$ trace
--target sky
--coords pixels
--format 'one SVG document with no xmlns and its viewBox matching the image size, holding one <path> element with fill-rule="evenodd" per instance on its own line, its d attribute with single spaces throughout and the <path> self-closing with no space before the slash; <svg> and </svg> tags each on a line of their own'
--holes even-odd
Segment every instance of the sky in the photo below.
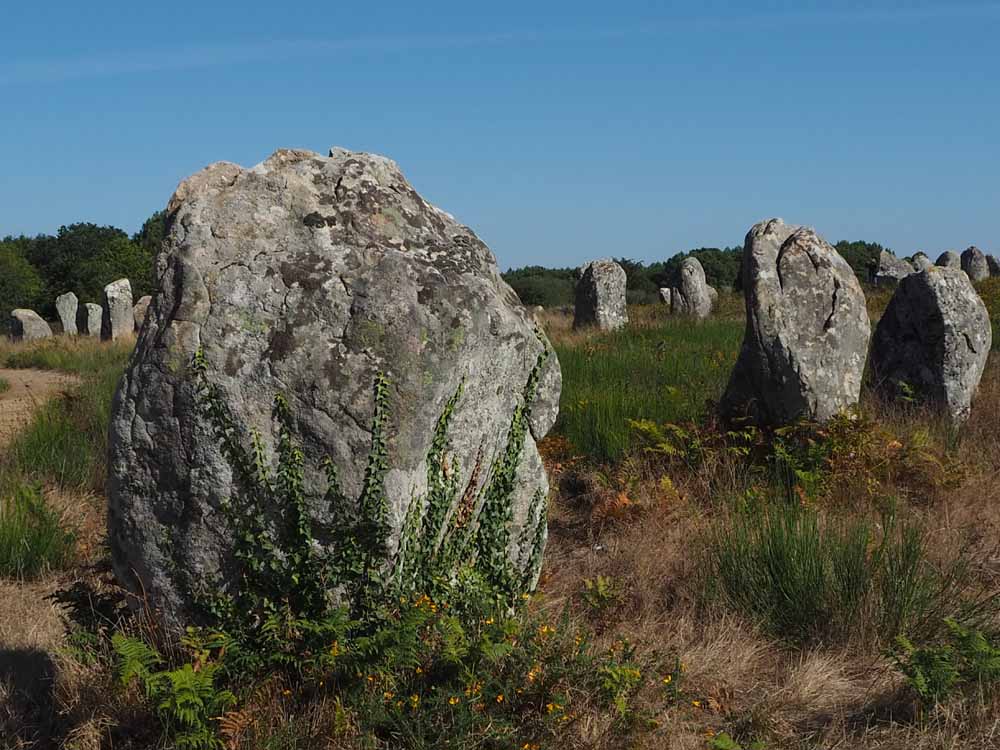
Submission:
<svg viewBox="0 0 1000 750">
<path fill-rule="evenodd" d="M 420 194 L 474 229 L 491 246 L 502 268 L 526 265 L 571 266 L 598 256 L 626 257 L 651 262 L 694 247 L 738 245 L 751 225 L 770 216 L 814 226 L 827 240 L 878 240 L 902 255 L 976 246 L 1000 252 L 1000 2 L 913 0 L 640 2 L 635 0 L 378 3 L 215 1 L 156 3 L 4 0 L 0 41 L 0 235 L 53 233 L 62 225 L 85 220 L 135 231 L 150 214 L 164 206 L 180 179 L 222 159 L 251 167 L 282 146 L 326 152 L 332 144 L 391 156 Z"/>
</svg>

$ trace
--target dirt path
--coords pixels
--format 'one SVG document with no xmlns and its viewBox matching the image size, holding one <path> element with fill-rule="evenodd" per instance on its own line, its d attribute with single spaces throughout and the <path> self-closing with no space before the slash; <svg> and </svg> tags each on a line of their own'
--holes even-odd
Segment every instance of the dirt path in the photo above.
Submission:
<svg viewBox="0 0 1000 750">
<path fill-rule="evenodd" d="M 9 389 L 0 394 L 0 450 L 6 446 L 29 419 L 36 409 L 50 399 L 58 395 L 80 381 L 73 375 L 58 372 L 28 369 L 0 369 L 0 377 L 9 383 Z"/>
</svg>

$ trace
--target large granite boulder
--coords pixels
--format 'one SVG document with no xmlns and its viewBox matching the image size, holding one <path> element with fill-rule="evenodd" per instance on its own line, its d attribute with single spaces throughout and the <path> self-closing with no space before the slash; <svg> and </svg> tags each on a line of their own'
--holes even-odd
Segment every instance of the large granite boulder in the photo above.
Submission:
<svg viewBox="0 0 1000 750">
<path fill-rule="evenodd" d="M 990 277 L 995 277 L 1000 276 L 1000 262 L 995 255 L 989 253 L 986 257 Z"/>
<path fill-rule="evenodd" d="M 19 309 L 12 310 L 9 326 L 11 339 L 16 342 L 25 342 L 52 337 L 53 333 L 48 323 L 31 309 Z"/>
<path fill-rule="evenodd" d="M 62 325 L 62 333 L 68 335 L 76 335 L 78 331 L 76 322 L 78 310 L 78 297 L 72 292 L 68 292 L 60 295 L 56 298 L 55 306 Z"/>
<path fill-rule="evenodd" d="M 871 281 L 878 288 L 894 288 L 902 278 L 914 273 L 914 267 L 904 259 L 899 258 L 885 250 L 881 250 L 877 265 L 872 275 Z"/>
<path fill-rule="evenodd" d="M 103 311 L 101 305 L 94 303 L 85 303 L 78 306 L 76 326 L 78 334 L 86 336 L 99 337 L 101 334 Z"/>
<path fill-rule="evenodd" d="M 574 328 L 595 326 L 601 330 L 612 331 L 624 327 L 628 321 L 626 302 L 626 273 L 619 264 L 610 259 L 599 259 L 586 264 L 579 269 L 575 293 Z"/>
<path fill-rule="evenodd" d="M 116 340 L 134 333 L 134 322 L 133 301 L 131 285 L 128 279 L 119 279 L 104 287 L 102 297 L 102 313 L 101 336 L 103 340 Z"/>
<path fill-rule="evenodd" d="M 961 256 L 961 269 L 966 272 L 972 282 L 978 282 L 990 277 L 990 271 L 987 259 L 985 255 L 979 248 L 972 246 L 965 250 Z"/>
<path fill-rule="evenodd" d="M 871 355 L 871 373 L 876 387 L 889 397 L 915 398 L 944 410 L 953 421 L 960 422 L 967 418 L 973 396 L 981 379 L 992 344 L 992 332 L 987 310 L 967 275 L 959 269 L 936 267 L 914 275 L 900 284 L 876 328 Z"/>
<path fill-rule="evenodd" d="M 935 265 L 939 267 L 962 269 L 962 263 L 960 255 L 956 252 L 951 250 L 947 250 L 940 255 L 937 260 Z"/>
<path fill-rule="evenodd" d="M 134 328 L 137 333 L 140 331 L 146 317 L 148 309 L 152 299 L 151 295 L 145 295 L 139 299 L 133 307 Z"/>
<path fill-rule="evenodd" d="M 704 319 L 710 315 L 713 305 L 713 298 L 702 266 L 698 258 L 688 257 L 681 264 L 678 275 L 678 286 L 671 290 L 671 309 L 674 314 L 688 315 L 700 319 Z"/>
<path fill-rule="evenodd" d="M 720 406 L 721 415 L 730 420 L 750 419 L 758 424 L 781 425 L 803 418 L 824 420 L 852 406 L 858 401 L 870 334 L 870 326 L 864 294 L 849 264 L 811 228 L 788 225 L 778 218 L 755 225 L 745 237 L 742 273 L 748 320 L 742 348 Z"/>
<path fill-rule="evenodd" d="M 186 585 L 228 585 L 233 539 L 220 505 L 234 496 L 234 474 L 203 411 L 196 371 L 202 371 L 241 431 L 237 438 L 247 448 L 257 432 L 271 462 L 277 437 L 271 411 L 276 396 L 285 396 L 294 420 L 292 437 L 304 453 L 305 487 L 314 519 L 331 522 L 333 510 L 321 500 L 327 486 L 322 460 L 330 457 L 346 497 L 359 497 L 372 440 L 373 384 L 381 372 L 388 378 L 387 470 L 384 483 L 391 532 L 387 541 L 390 557 L 398 551 L 401 526 L 414 503 L 422 503 L 428 488 L 428 461 L 437 422 L 459 388 L 463 389 L 451 415 L 447 472 L 475 501 L 505 447 L 513 413 L 542 354 L 551 350 L 528 310 L 501 277 L 491 250 L 467 227 L 423 200 L 393 162 L 380 156 L 333 149 L 328 157 L 302 150 L 280 150 L 252 169 L 218 162 L 181 183 L 167 207 L 167 234 L 156 262 L 160 283 L 112 406 L 108 494 L 111 555 L 119 579 L 173 619 L 190 606 Z M 512 490 L 493 505 L 494 521 L 511 529 L 507 548 L 486 548 L 528 576 L 538 572 L 531 551 L 545 540 L 548 481 L 536 445 L 557 419 L 561 378 L 555 354 L 544 359 L 520 457 L 513 466 Z M 470 523 L 478 525 L 481 503 L 464 507 Z"/>
<path fill-rule="evenodd" d="M 918 272 L 934 266 L 934 264 L 928 256 L 923 251 L 919 251 L 912 256 L 912 263 L 914 270 Z"/>
</svg>

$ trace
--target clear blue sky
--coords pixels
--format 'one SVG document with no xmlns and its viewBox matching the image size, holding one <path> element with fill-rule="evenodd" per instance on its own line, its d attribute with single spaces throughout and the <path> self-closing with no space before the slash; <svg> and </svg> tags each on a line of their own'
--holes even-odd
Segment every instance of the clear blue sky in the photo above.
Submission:
<svg viewBox="0 0 1000 750">
<path fill-rule="evenodd" d="M 733 0 L 576 2 L 295 2 L 81 2 L 8 0 L 0 27 L 0 234 L 54 232 L 60 224 L 86 220 L 134 230 L 166 201 L 180 179 L 216 160 L 254 165 L 279 146 L 325 150 L 332 144 L 390 155 L 423 195 L 474 228 L 494 249 L 503 268 L 525 264 L 572 265 L 591 257 L 613 255 L 653 261 L 692 247 L 738 244 L 751 224 L 770 215 L 813 225 L 829 239 L 873 239 L 903 254 L 969 246 L 1000 252 L 1000 2 L 932 0 L 737 2 Z"/>
</svg>

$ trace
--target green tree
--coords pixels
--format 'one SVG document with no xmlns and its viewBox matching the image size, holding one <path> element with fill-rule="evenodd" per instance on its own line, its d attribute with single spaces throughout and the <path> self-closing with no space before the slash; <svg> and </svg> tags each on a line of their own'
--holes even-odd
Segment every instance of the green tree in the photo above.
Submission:
<svg viewBox="0 0 1000 750">
<path fill-rule="evenodd" d="M 853 269 L 859 281 L 868 282 L 877 268 L 881 252 L 888 249 L 877 243 L 864 241 L 841 241 L 836 243 L 835 248 Z"/>
<path fill-rule="evenodd" d="M 6 325 L 6 318 L 10 311 L 17 308 L 37 308 L 42 299 L 44 286 L 42 278 L 38 272 L 24 256 L 23 251 L 24 243 L 21 239 L 7 238 L 0 242 L 0 318 Z"/>
<path fill-rule="evenodd" d="M 132 242 L 146 250 L 151 256 L 155 256 L 159 249 L 166 232 L 166 213 L 163 209 L 151 215 L 143 224 L 141 228 L 132 238 Z"/>
</svg>

